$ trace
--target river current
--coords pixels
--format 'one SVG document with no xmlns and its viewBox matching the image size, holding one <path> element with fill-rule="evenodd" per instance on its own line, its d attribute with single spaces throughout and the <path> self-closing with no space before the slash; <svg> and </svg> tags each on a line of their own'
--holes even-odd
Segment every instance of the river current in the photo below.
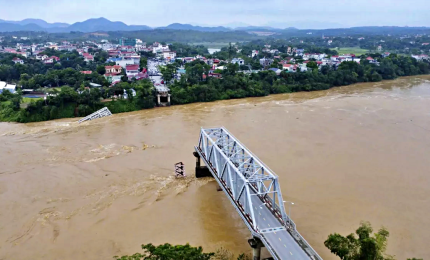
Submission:
<svg viewBox="0 0 430 260">
<path fill-rule="evenodd" d="M 141 243 L 191 244 L 212 251 L 222 246 L 236 253 L 251 252 L 246 240 L 251 235 L 224 194 L 216 191 L 216 182 L 209 178 L 195 180 L 193 147 L 197 145 L 200 127 L 224 126 L 278 175 L 285 200 L 296 202 L 290 212 L 300 232 L 324 259 L 338 259 L 322 245 L 328 235 L 335 232 L 346 235 L 355 231 L 361 221 L 370 221 L 376 231 L 384 225 L 390 233 L 387 252 L 401 259 L 416 257 L 430 259 L 430 158 L 430 76 L 420 76 L 376 83 L 365 83 L 316 92 L 274 95 L 267 97 L 192 104 L 120 114 L 78 125 L 77 118 L 26 124 L 0 123 L 0 260 L 37 259 L 110 259 L 114 256 L 139 252 Z M 173 178 L 174 164 L 180 161 L 185 163 L 187 179 Z"/>
</svg>

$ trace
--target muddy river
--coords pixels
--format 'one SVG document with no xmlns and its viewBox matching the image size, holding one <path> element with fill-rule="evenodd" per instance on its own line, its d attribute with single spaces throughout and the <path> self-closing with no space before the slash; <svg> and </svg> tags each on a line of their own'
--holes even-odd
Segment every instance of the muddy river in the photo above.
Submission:
<svg viewBox="0 0 430 260">
<path fill-rule="evenodd" d="M 79 125 L 74 118 L 40 123 L 24 124 L 0 123 L 0 260 L 39 259 L 110 259 L 114 256 L 139 252 L 142 243 L 164 243 L 202 245 L 208 252 L 222 246 L 235 252 L 250 252 L 247 240 L 250 234 L 224 194 L 216 191 L 216 183 L 210 179 L 194 179 L 193 174 L 194 163 L 193 147 L 198 141 L 200 127 L 224 126 L 266 163 L 279 177 L 285 200 L 296 202 L 290 212 L 302 234 L 324 259 L 337 259 L 324 247 L 323 242 L 330 233 L 337 232 L 346 235 L 354 231 L 362 220 L 370 221 L 376 230 L 384 225 L 389 231 L 388 253 L 401 260 L 410 257 L 430 258 L 430 86 L 430 76 L 404 78 L 389 82 L 361 84 L 319 92 L 276 95 L 268 97 L 195 104 L 120 114 Z M 178 180 L 173 177 L 173 164 L 184 161 L 188 177 Z"/>
</svg>

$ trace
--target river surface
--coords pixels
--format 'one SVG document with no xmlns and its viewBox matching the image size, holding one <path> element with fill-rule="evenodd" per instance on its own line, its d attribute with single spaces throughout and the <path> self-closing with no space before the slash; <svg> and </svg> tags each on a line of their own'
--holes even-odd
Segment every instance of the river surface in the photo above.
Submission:
<svg viewBox="0 0 430 260">
<path fill-rule="evenodd" d="M 250 252 L 247 240 L 251 235 L 224 194 L 216 191 L 216 182 L 208 178 L 196 180 L 193 176 L 194 165 L 193 146 L 197 145 L 200 127 L 224 126 L 279 175 L 279 179 L 285 200 L 296 202 L 290 212 L 300 232 L 324 259 L 338 259 L 322 245 L 329 234 L 335 232 L 345 235 L 355 231 L 361 220 L 370 221 L 376 230 L 384 225 L 389 231 L 388 253 L 399 259 L 415 257 L 429 259 L 430 254 L 430 76 L 404 78 L 380 83 L 369 83 L 337 88 L 326 91 L 275 95 L 267 97 L 194 104 L 119 114 L 79 125 L 76 118 L 38 123 L 24 124 L 0 123 L 0 260 L 41 259 L 109 259 L 113 256 L 139 252 L 142 243 L 164 243 L 202 245 L 207 252 L 222 246 L 234 252 Z M 184 161 L 188 177 L 178 180 L 173 177 L 174 163 Z"/>
</svg>

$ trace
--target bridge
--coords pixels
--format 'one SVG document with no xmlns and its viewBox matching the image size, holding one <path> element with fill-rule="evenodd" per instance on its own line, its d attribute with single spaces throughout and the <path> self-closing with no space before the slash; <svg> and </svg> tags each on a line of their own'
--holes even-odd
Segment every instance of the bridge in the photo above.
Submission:
<svg viewBox="0 0 430 260">
<path fill-rule="evenodd" d="M 308 260 L 323 260 L 317 253 L 299 233 L 294 222 L 286 213 L 284 207 L 284 202 L 278 180 L 278 176 L 257 157 L 253 154 L 230 133 L 223 127 L 218 128 L 201 129 L 198 146 L 195 147 L 196 165 L 196 177 L 213 176 L 239 214 L 254 238 L 247 240 L 253 249 L 254 260 L 260 260 L 261 247 L 265 247 L 275 260 L 291 259 Z M 200 166 L 200 159 L 204 162 L 206 166 Z"/>
<path fill-rule="evenodd" d="M 112 114 L 108 108 L 106 107 L 103 108 L 85 117 L 78 121 L 79 123 L 79 124 L 85 121 L 88 121 L 104 117 L 109 116 L 113 115 Z"/>
</svg>

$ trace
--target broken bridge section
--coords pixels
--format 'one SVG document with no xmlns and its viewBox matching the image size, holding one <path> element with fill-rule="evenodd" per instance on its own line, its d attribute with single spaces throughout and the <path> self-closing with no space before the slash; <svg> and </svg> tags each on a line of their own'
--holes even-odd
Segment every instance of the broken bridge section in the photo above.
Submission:
<svg viewBox="0 0 430 260">
<path fill-rule="evenodd" d="M 104 117 L 109 116 L 113 115 L 112 114 L 108 108 L 106 107 L 103 108 L 93 113 L 78 121 L 80 123 L 87 121 L 88 121 Z"/>
</svg>

